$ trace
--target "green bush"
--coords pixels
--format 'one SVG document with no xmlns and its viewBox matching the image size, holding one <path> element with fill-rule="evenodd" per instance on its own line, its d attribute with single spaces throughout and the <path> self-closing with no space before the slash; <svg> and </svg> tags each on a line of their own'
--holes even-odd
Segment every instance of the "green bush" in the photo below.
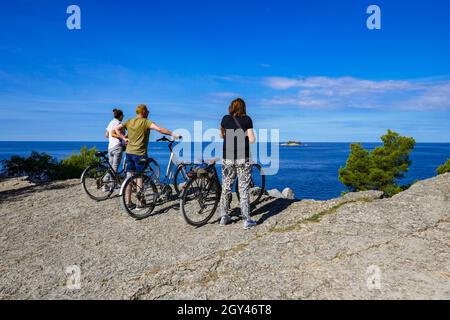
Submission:
<svg viewBox="0 0 450 320">
<path fill-rule="evenodd" d="M 439 175 L 450 172 L 450 159 L 448 159 L 446 163 L 439 167 L 437 170 L 438 175 Z"/>
<path fill-rule="evenodd" d="M 386 196 L 390 197 L 404 190 L 408 186 L 398 186 L 397 180 L 403 178 L 411 163 L 409 157 L 415 145 L 415 139 L 408 137 L 401 137 L 398 133 L 388 130 L 387 134 L 381 137 L 384 146 L 378 147 L 371 152 L 363 148 L 361 144 L 352 144 L 350 155 L 344 168 L 340 168 L 339 173 L 339 178 L 342 183 L 348 187 L 350 191 L 382 190 Z"/>
<path fill-rule="evenodd" d="M 41 182 L 54 179 L 57 175 L 58 163 L 56 159 L 45 153 L 41 153 L 33 151 L 29 157 L 13 156 L 8 160 L 2 160 L 3 170 L 3 175 L 7 177 L 27 176 L 29 181 L 37 182 Z"/>
<path fill-rule="evenodd" d="M 57 179 L 62 180 L 80 178 L 81 175 L 84 169 L 96 161 L 98 161 L 94 154 L 98 151 L 94 146 L 92 149 L 87 149 L 87 147 L 83 147 L 78 155 L 75 151 L 70 157 L 65 159 L 60 162 L 57 168 Z"/>
<path fill-rule="evenodd" d="M 88 150 L 87 147 L 83 147 L 78 155 L 75 151 L 70 157 L 59 162 L 56 159 L 45 153 L 41 153 L 33 151 L 29 157 L 13 156 L 8 160 L 2 161 L 3 168 L 2 175 L 6 177 L 10 177 L 27 176 L 30 181 L 38 183 L 56 179 L 61 180 L 80 178 L 83 170 L 88 166 L 98 160 L 95 156 L 97 150 L 95 147 Z"/>
</svg>

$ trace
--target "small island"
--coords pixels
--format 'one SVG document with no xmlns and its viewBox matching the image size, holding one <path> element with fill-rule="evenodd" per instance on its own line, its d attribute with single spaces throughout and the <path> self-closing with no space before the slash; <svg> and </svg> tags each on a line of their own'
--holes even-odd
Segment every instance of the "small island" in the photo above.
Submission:
<svg viewBox="0 0 450 320">
<path fill-rule="evenodd" d="M 303 144 L 303 143 L 295 141 L 289 141 L 286 143 L 281 144 L 281 146 L 290 146 L 288 147 L 302 146 Z"/>
</svg>

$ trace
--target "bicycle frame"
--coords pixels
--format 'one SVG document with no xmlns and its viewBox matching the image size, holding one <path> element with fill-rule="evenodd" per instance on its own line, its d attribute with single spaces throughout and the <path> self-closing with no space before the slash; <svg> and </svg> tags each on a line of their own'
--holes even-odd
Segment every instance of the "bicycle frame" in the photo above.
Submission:
<svg viewBox="0 0 450 320">
<path fill-rule="evenodd" d="M 124 175 L 126 171 L 126 162 L 124 161 L 122 168 L 122 170 L 117 172 L 114 169 L 111 165 L 109 161 L 109 157 L 105 155 L 107 154 L 102 153 L 100 156 L 95 156 L 100 159 L 102 164 L 104 165 L 106 162 L 107 167 L 110 169 L 113 174 L 113 177 L 116 181 L 119 177 L 124 176 Z"/>
<path fill-rule="evenodd" d="M 162 181 L 158 181 L 159 186 L 160 185 L 164 185 L 165 186 L 170 184 L 171 183 L 174 176 L 174 167 L 175 169 L 177 165 L 174 160 L 175 156 L 173 151 L 171 147 L 171 145 L 169 145 L 170 153 L 169 161 L 168 162 L 165 175 Z"/>
<path fill-rule="evenodd" d="M 173 145 L 176 141 L 171 141 L 164 137 L 164 138 L 157 140 L 160 141 L 165 141 L 169 142 L 168 147 L 170 151 L 170 155 L 166 169 L 165 176 L 161 179 L 157 179 L 152 176 L 152 180 L 155 184 L 159 190 L 157 196 L 158 199 L 162 195 L 167 193 L 167 187 L 170 187 L 172 185 L 176 170 L 180 166 L 182 166 L 182 170 L 184 170 L 184 175 L 187 176 L 187 173 L 185 167 L 188 164 L 176 161 L 176 157 L 173 151 Z"/>
</svg>

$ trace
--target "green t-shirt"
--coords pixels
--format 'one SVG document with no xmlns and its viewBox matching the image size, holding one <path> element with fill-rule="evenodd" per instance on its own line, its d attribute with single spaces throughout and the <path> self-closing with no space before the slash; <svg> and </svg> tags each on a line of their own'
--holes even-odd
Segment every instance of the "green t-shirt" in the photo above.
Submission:
<svg viewBox="0 0 450 320">
<path fill-rule="evenodd" d="M 126 153 L 131 154 L 143 156 L 147 155 L 147 150 L 149 139 L 151 123 L 153 122 L 147 119 L 136 117 L 137 118 L 130 119 L 123 123 L 123 127 L 127 130 L 129 142 L 126 148 Z"/>
</svg>

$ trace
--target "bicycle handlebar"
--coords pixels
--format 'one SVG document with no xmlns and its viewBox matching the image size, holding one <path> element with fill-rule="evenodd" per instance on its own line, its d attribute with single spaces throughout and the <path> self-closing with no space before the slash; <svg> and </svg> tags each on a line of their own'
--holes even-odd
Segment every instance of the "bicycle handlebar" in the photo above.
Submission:
<svg viewBox="0 0 450 320">
<path fill-rule="evenodd" d="M 175 142 L 175 140 L 171 140 L 169 139 L 165 136 L 162 137 L 162 138 L 155 140 L 158 142 L 173 142 L 171 143 Z M 182 137 L 182 136 L 180 136 L 179 138 L 181 141 Z"/>
<path fill-rule="evenodd" d="M 170 152 L 174 152 L 173 151 L 172 147 L 175 142 L 175 140 L 171 140 L 169 139 L 165 136 L 163 136 L 163 137 L 157 140 L 157 142 L 169 142 L 168 149 L 169 147 Z M 179 136 L 180 141 L 182 138 L 182 136 Z"/>
</svg>

